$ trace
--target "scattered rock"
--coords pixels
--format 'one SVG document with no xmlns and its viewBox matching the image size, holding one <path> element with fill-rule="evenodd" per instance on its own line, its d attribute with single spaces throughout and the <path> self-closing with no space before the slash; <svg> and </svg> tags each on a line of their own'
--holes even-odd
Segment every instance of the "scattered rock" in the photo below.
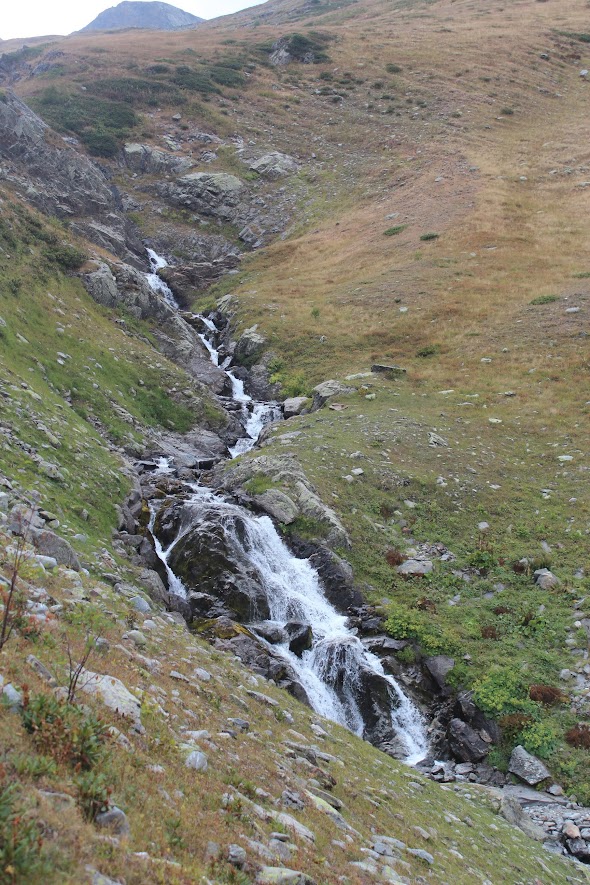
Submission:
<svg viewBox="0 0 590 885">
<path fill-rule="evenodd" d="M 433 569 L 433 563 L 428 560 L 423 560 L 409 559 L 396 568 L 397 573 L 404 576 L 423 576 L 431 573 Z"/>
<path fill-rule="evenodd" d="M 107 811 L 98 814 L 95 819 L 96 826 L 102 829 L 108 829 L 114 835 L 120 837 L 128 836 L 130 832 L 130 828 L 129 823 L 125 814 L 120 808 L 114 806 Z"/>
<path fill-rule="evenodd" d="M 203 752 L 194 750 L 190 752 L 185 761 L 185 767 L 201 772 L 205 772 L 208 767 L 208 761 L 206 756 Z"/>
</svg>

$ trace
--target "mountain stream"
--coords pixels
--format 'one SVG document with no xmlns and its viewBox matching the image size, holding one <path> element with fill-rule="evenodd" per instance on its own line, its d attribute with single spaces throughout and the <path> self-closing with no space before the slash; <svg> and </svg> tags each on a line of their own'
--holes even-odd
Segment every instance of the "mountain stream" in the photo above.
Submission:
<svg viewBox="0 0 590 885">
<path fill-rule="evenodd" d="M 274 654 L 282 657 L 304 689 L 310 704 L 317 713 L 342 725 L 360 736 L 365 735 L 365 722 L 362 709 L 371 685 L 378 684 L 380 696 L 385 692 L 390 724 L 400 756 L 409 764 L 416 764 L 427 755 L 428 747 L 425 725 L 420 713 L 392 676 L 385 674 L 379 659 L 366 649 L 354 630 L 347 626 L 347 616 L 338 612 L 325 596 L 318 574 L 309 560 L 297 558 L 291 553 L 267 515 L 257 516 L 245 508 L 218 497 L 211 489 L 197 484 L 187 484 L 188 496 L 182 506 L 182 520 L 177 536 L 167 548 L 154 536 L 155 549 L 166 570 L 171 593 L 187 598 L 187 590 L 168 562 L 173 549 L 195 523 L 197 516 L 205 510 L 215 515 L 234 558 L 257 576 L 257 584 L 263 587 L 270 615 L 261 627 L 276 629 L 283 640 L 268 646 Z M 232 458 L 253 449 L 263 428 L 281 417 L 280 405 L 274 402 L 255 402 L 244 390 L 244 382 L 231 371 L 231 357 L 221 363 L 231 382 L 233 400 L 240 405 L 240 418 L 245 434 L 229 451 Z M 218 330 L 211 318 L 200 316 L 205 331 L 200 336 L 214 364 L 219 367 L 221 358 L 216 345 Z M 290 649 L 288 626 L 310 625 L 312 632 L 311 647 L 297 653 Z M 148 276 L 149 284 L 171 304 L 176 303 L 172 293 L 155 272 L 166 262 L 149 249 L 152 274 Z M 172 472 L 168 459 L 162 457 L 156 470 L 162 474 Z M 256 632 L 256 620 L 248 625 Z"/>
</svg>

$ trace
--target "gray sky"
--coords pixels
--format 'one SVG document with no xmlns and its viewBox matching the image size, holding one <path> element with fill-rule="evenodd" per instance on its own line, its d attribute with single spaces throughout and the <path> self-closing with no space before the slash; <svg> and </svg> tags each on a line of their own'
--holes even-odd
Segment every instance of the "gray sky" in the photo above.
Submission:
<svg viewBox="0 0 590 885">
<path fill-rule="evenodd" d="M 95 18 L 104 9 L 118 5 L 119 0 L 3 0 L 0 21 L 0 39 L 5 40 L 18 37 L 29 37 L 56 34 L 68 34 L 83 27 Z M 208 19 L 238 11 L 251 6 L 257 5 L 264 0 L 164 0 L 175 6 L 200 17 Z"/>
</svg>

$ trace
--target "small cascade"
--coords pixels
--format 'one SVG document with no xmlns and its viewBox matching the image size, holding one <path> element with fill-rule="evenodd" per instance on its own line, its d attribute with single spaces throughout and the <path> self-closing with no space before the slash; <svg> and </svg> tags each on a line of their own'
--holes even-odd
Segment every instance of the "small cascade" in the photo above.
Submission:
<svg viewBox="0 0 590 885">
<path fill-rule="evenodd" d="M 173 308 L 178 309 L 179 307 L 173 293 L 166 283 L 160 277 L 156 272 L 160 269 L 168 266 L 167 261 L 156 253 L 153 249 L 147 248 L 148 257 L 152 273 L 146 274 L 146 279 L 152 290 L 163 296 L 164 298 Z"/>
<path fill-rule="evenodd" d="M 338 613 L 324 595 L 318 574 L 309 561 L 292 556 L 268 516 L 255 516 L 243 508 L 220 499 L 209 489 L 195 486 L 184 506 L 182 525 L 177 537 L 166 551 L 156 549 L 169 572 L 167 558 L 175 545 L 190 528 L 191 520 L 204 510 L 215 513 L 234 557 L 256 574 L 258 584 L 263 587 L 270 613 L 269 624 L 284 630 L 284 641 L 272 645 L 273 651 L 283 657 L 306 692 L 313 709 L 319 714 L 339 723 L 361 736 L 366 728 L 361 707 L 372 679 L 379 678 L 389 694 L 390 724 L 408 763 L 415 764 L 428 753 L 425 729 L 420 713 L 391 676 L 386 675 L 378 658 L 366 650 L 360 640 L 347 626 L 347 616 Z M 312 647 L 298 655 L 289 649 L 289 633 L 283 629 L 293 623 L 311 626 L 313 633 Z M 186 596 L 185 587 L 175 578 L 174 591 Z"/>
</svg>

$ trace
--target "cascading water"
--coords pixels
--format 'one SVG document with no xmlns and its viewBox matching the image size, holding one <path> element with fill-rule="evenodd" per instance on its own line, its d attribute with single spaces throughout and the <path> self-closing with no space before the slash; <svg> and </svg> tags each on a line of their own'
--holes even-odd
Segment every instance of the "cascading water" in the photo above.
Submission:
<svg viewBox="0 0 590 885">
<path fill-rule="evenodd" d="M 283 631 L 284 639 L 272 647 L 286 662 L 305 691 L 312 707 L 319 714 L 343 725 L 362 736 L 366 726 L 359 704 L 365 690 L 367 674 L 385 685 L 389 701 L 387 707 L 392 727 L 408 764 L 416 764 L 426 756 L 428 746 L 425 728 L 420 713 L 392 676 L 385 674 L 378 658 L 370 653 L 347 625 L 347 618 L 336 610 L 324 596 L 318 574 L 309 561 L 293 556 L 281 539 L 269 517 L 253 515 L 244 508 L 224 501 L 207 488 L 191 485 L 191 495 L 184 504 L 181 525 L 173 542 L 165 550 L 154 534 L 155 551 L 166 569 L 170 592 L 182 597 L 188 596 L 183 582 L 175 575 L 168 562 L 173 549 L 190 529 L 195 517 L 204 509 L 215 512 L 223 527 L 225 536 L 235 558 L 255 572 L 267 599 L 271 625 Z M 271 402 L 254 402 L 244 389 L 244 382 L 228 369 L 227 375 L 231 383 L 233 400 L 241 406 L 242 423 L 247 436 L 241 439 L 229 450 L 232 458 L 249 451 L 256 443 L 263 428 L 281 416 L 279 404 Z M 286 625 L 295 623 L 312 626 L 312 647 L 296 655 L 291 649 Z M 167 263 L 152 250 L 148 250 L 153 273 L 147 276 L 151 287 L 178 308 L 171 291 L 155 272 Z M 214 341 L 218 331 L 212 319 L 200 315 L 205 331 L 200 336 L 215 366 L 219 366 L 220 357 Z M 170 473 L 169 461 L 161 458 L 155 471 L 161 475 Z M 154 527 L 155 511 L 151 512 L 150 531 Z M 224 363 L 224 370 L 232 361 L 228 358 Z"/>
<path fill-rule="evenodd" d="M 299 559 L 292 555 L 278 534 L 270 518 L 266 516 L 255 516 L 243 508 L 220 499 L 209 489 L 195 486 L 183 509 L 182 525 L 176 540 L 166 551 L 157 551 L 169 571 L 167 560 L 174 546 L 191 525 L 192 519 L 205 510 L 215 512 L 233 556 L 254 572 L 265 593 L 270 613 L 269 623 L 281 629 L 293 622 L 313 626 L 312 647 L 298 656 L 289 649 L 289 637 L 285 631 L 283 641 L 271 647 L 284 658 L 305 690 L 311 705 L 316 712 L 347 727 L 360 736 L 364 733 L 364 721 L 359 705 L 359 691 L 362 687 L 363 673 L 379 677 L 386 682 L 390 698 L 391 725 L 402 747 L 406 761 L 413 765 L 426 756 L 427 744 L 424 726 L 418 710 L 405 695 L 392 677 L 385 674 L 378 658 L 366 650 L 360 640 L 347 626 L 347 616 L 338 613 L 324 595 L 318 574 L 308 560 Z M 185 594 L 184 588 L 176 577 L 174 592 Z"/>
<path fill-rule="evenodd" d="M 171 290 L 165 282 L 160 277 L 157 273 L 158 270 L 168 266 L 167 261 L 156 253 L 153 249 L 147 248 L 148 259 L 150 263 L 151 273 L 146 274 L 146 279 L 152 290 L 162 295 L 169 304 L 177 310 L 179 306 Z"/>
</svg>

